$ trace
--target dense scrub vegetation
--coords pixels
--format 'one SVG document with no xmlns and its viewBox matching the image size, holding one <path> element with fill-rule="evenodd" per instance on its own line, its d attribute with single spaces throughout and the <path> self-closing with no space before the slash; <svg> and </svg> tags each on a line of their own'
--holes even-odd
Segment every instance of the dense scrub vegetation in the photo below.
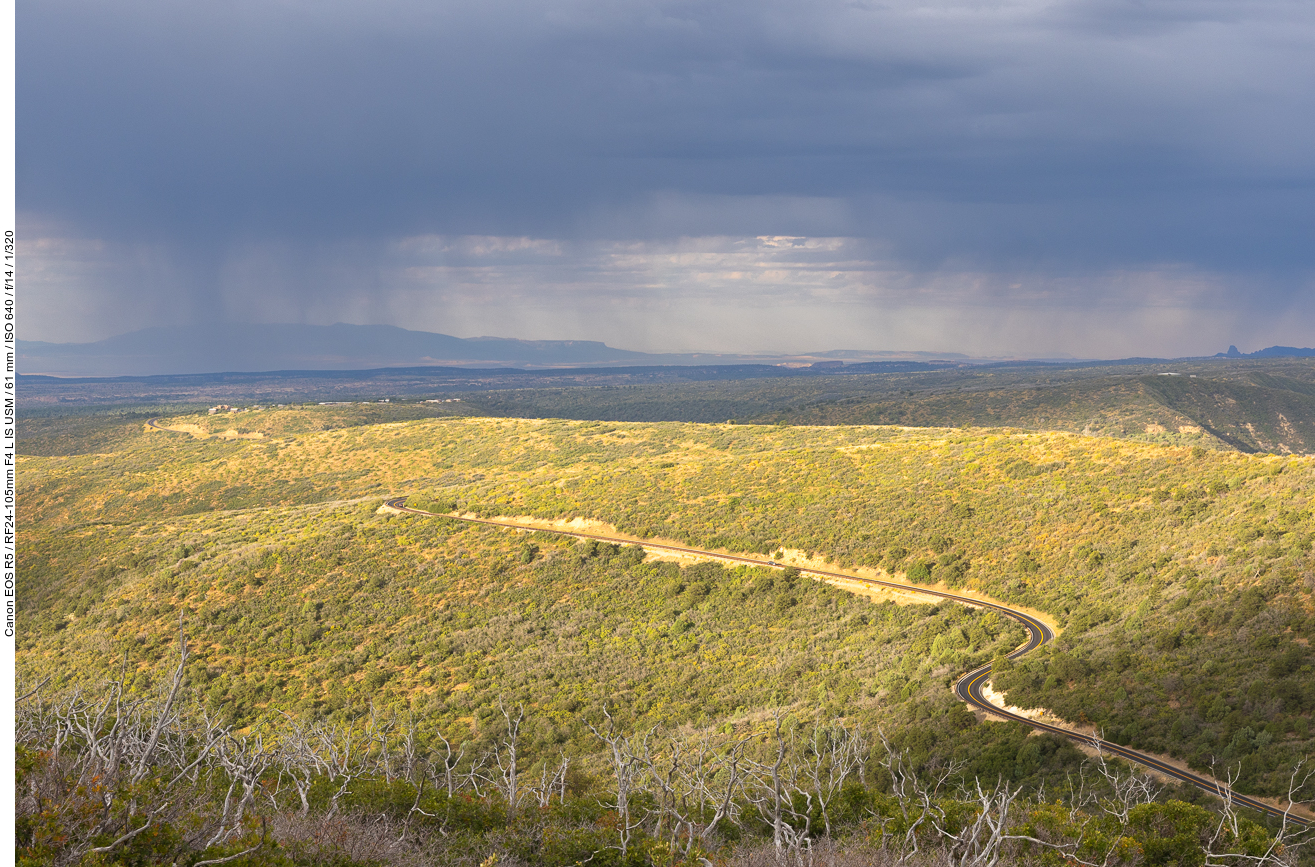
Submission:
<svg viewBox="0 0 1315 867">
<path fill-rule="evenodd" d="M 162 422 L 199 435 L 147 430 L 141 419 L 44 431 L 41 452 L 22 456 L 19 479 L 25 525 L 21 557 L 19 667 L 61 696 L 120 675 L 127 695 L 148 696 L 167 668 L 180 617 L 195 641 L 184 679 L 200 708 L 237 733 L 285 721 L 356 727 L 380 713 L 488 756 L 507 731 L 498 703 L 528 708 L 522 758 L 540 771 L 564 757 L 590 780 L 605 777 L 599 742 L 584 721 L 601 722 L 605 705 L 627 731 L 712 732 L 729 737 L 761 731 L 767 709 L 889 732 L 892 744 L 924 772 L 956 764 L 960 782 L 1000 780 L 1052 792 L 1079 761 L 1074 749 L 1005 724 L 980 724 L 947 690 L 956 674 L 1019 644 L 1022 632 L 994 615 L 953 606 L 876 604 L 780 570 L 652 561 L 639 550 L 378 511 L 385 495 L 406 494 L 433 511 L 601 520 L 634 537 L 663 539 L 969 588 L 1048 612 L 1066 628 L 1056 645 L 995 676 L 1012 703 L 1045 707 L 1123 743 L 1177 755 L 1202 771 L 1234 769 L 1241 792 L 1282 796 L 1292 767 L 1315 750 L 1312 636 L 1315 631 L 1315 461 L 1052 433 L 991 430 L 648 424 L 448 418 L 368 424 L 360 406 L 173 417 Z M 205 438 L 236 426 L 259 439 Z M 47 760 L 38 742 L 32 768 Z"/>
<path fill-rule="evenodd" d="M 941 699 L 948 675 L 1021 644 L 1022 630 L 996 615 L 955 606 L 880 606 L 819 583 L 769 569 L 648 561 L 640 550 L 414 517 L 378 517 L 374 500 L 362 506 L 310 507 L 273 515 L 244 513 L 198 517 L 142 526 L 80 528 L 54 540 L 60 554 L 33 545 L 28 579 L 42 588 L 23 653 L 34 677 L 51 675 L 56 689 L 108 675 L 124 646 L 133 649 L 141 687 L 150 681 L 150 658 L 167 654 L 181 613 L 200 643 L 187 675 L 214 713 L 244 725 L 274 710 L 349 720 L 373 705 L 416 713 L 440 726 L 479 733 L 496 713 L 497 699 L 525 702 L 561 728 L 543 733 L 549 744 L 581 739 L 580 713 L 600 714 L 603 701 L 639 725 L 734 723 L 773 703 L 802 704 L 833 715 L 866 712 L 872 720 L 910 696 Z"/>
<path fill-rule="evenodd" d="M 131 688 L 125 674 L 92 691 L 25 690 L 17 716 L 16 860 L 22 865 L 79 864 L 403 865 L 612 865 L 737 864 L 1039 864 L 1285 866 L 1301 864 L 1311 833 L 1283 820 L 1262 827 L 1225 805 L 1218 815 L 1102 758 L 1078 764 L 1066 744 L 1006 727 L 988 752 L 1017 745 L 1022 776 L 1044 768 L 1068 773 L 1048 798 L 1043 788 L 971 778 L 962 761 L 935 762 L 851 721 L 775 711 L 736 726 L 634 729 L 607 711 L 583 721 L 601 755 L 535 751 L 530 733 L 555 724 L 501 701 L 486 741 L 453 743 L 428 721 L 375 711 L 349 722 L 280 715 L 240 730 L 203 712 L 183 682 L 190 654 L 182 636 L 176 669 L 152 689 Z M 960 711 L 961 726 L 972 729 L 972 716 Z"/>
<path fill-rule="evenodd" d="M 288 591 L 314 588 L 320 572 L 382 583 L 370 619 L 414 613 L 430 632 L 409 632 L 435 643 L 443 629 L 430 623 L 446 584 L 425 592 L 413 570 L 458 571 L 441 525 L 411 519 L 405 556 L 327 507 L 292 511 L 287 507 L 395 493 L 426 495 L 441 506 L 481 513 L 596 518 L 639 537 L 669 538 L 705 547 L 765 553 L 785 548 L 860 567 L 975 589 L 1050 612 L 1069 628 L 1053 655 L 1021 667 L 1011 683 L 1031 700 L 1104 727 L 1116 738 L 1182 755 L 1202 770 L 1229 745 L 1244 763 L 1243 790 L 1273 793 L 1281 768 L 1313 747 L 1310 641 L 1315 624 L 1311 459 L 1260 458 L 1057 434 L 850 428 L 648 425 L 449 419 L 228 442 L 155 432 L 123 451 L 97 455 L 24 459 L 21 475 L 30 530 L 25 547 L 27 641 L 68 640 L 78 605 L 108 604 L 107 588 L 165 588 L 150 603 L 162 621 L 185 602 L 210 617 L 223 600 L 269 597 L 287 605 Z M 573 569 L 611 570 L 618 585 L 628 581 L 616 567 L 545 557 L 526 565 L 488 540 L 473 554 L 470 581 L 486 592 L 500 568 L 567 582 Z M 298 627 L 276 610 L 223 614 L 224 628 L 266 653 L 296 651 Z M 150 559 L 146 519 L 180 537 L 213 535 L 231 554 Z M 661 566 L 633 564 L 644 572 L 648 612 L 628 628 L 642 646 L 660 611 Z M 727 634 L 769 617 L 785 622 L 800 614 L 750 590 L 753 580 L 744 575 L 717 593 L 742 593 L 766 607 Z M 875 686 L 895 695 L 896 669 L 874 663 Z M 502 612 L 534 602 L 540 613 L 553 602 L 514 595 L 491 606 Z M 320 689 L 334 675 L 359 675 L 370 659 L 315 674 Z M 737 609 L 717 597 L 704 608 L 730 618 Z M 327 604 L 348 592 L 334 585 L 309 602 Z M 398 660 L 379 674 L 387 684 L 409 667 Z M 498 531 L 461 530 L 457 538 L 499 539 Z M 252 581 L 285 580 L 273 595 Z M 313 685 L 298 681 L 293 691 L 307 700 Z M 544 629 L 542 612 L 521 628 Z M 216 597 L 209 608 L 192 586 Z M 932 636 L 967 647 L 974 641 Z"/>
</svg>

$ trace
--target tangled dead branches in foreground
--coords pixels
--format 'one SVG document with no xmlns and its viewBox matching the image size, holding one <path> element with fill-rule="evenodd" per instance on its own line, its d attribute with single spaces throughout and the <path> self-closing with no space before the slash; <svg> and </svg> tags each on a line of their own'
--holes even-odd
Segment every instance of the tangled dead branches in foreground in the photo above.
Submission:
<svg viewBox="0 0 1315 867">
<path fill-rule="evenodd" d="M 628 731 L 605 710 L 603 719 L 586 721 L 602 751 L 585 774 L 565 753 L 526 761 L 525 708 L 500 706 L 504 734 L 483 750 L 376 712 L 352 724 L 278 716 L 241 732 L 195 708 L 182 689 L 189 648 L 180 630 L 178 667 L 152 698 L 129 695 L 122 675 L 101 691 L 45 696 L 40 685 L 20 698 L 16 732 L 20 761 L 16 806 L 19 854 L 26 864 L 384 864 L 404 866 L 501 863 L 508 865 L 705 863 L 795 865 L 897 864 L 909 867 L 988 867 L 1025 862 L 1099 867 L 1167 863 L 1212 867 L 1285 867 L 1299 863 L 1312 832 L 1289 815 L 1269 829 L 1243 815 L 1225 789 L 1218 810 L 1164 799 L 1156 783 L 1099 756 L 1058 797 L 963 777 L 961 765 L 918 767 L 880 731 L 875 738 L 837 719 L 804 724 L 780 711 L 748 733 Z M 1292 771 L 1289 802 L 1295 802 L 1313 777 L 1304 762 Z"/>
</svg>

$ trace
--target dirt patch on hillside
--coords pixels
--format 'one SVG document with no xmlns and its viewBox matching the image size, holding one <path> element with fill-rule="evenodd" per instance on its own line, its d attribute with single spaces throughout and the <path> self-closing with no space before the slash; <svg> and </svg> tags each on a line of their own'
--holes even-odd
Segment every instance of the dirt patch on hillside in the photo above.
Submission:
<svg viewBox="0 0 1315 867">
<path fill-rule="evenodd" d="M 1025 709 L 1009 705 L 1006 694 L 998 692 L 993 688 L 993 683 L 989 680 L 982 686 L 982 695 L 992 704 L 1009 712 L 1029 719 L 1070 730 L 1091 737 L 1098 736 L 1095 728 L 1091 726 L 1081 726 L 1063 719 L 1046 709 L 1042 708 L 1035 708 Z"/>
<path fill-rule="evenodd" d="M 216 438 L 227 439 L 261 440 L 267 438 L 263 432 L 255 432 L 241 433 L 234 429 L 230 429 L 225 431 L 210 435 Z"/>
<path fill-rule="evenodd" d="M 265 439 L 266 435 L 261 432 L 240 432 L 235 429 L 230 429 L 222 432 L 212 433 L 195 424 L 182 423 L 169 426 L 161 425 L 154 426 L 148 425 L 146 430 L 156 430 L 191 434 L 194 438 L 201 439 L 218 438 L 228 440 L 258 440 Z"/>
</svg>

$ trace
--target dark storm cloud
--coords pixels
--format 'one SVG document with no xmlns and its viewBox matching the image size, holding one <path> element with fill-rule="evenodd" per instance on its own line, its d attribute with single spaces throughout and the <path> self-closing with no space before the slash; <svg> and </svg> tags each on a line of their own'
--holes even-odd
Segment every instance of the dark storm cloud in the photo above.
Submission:
<svg viewBox="0 0 1315 867">
<path fill-rule="evenodd" d="M 1308 289 L 1315 251 L 1315 6 L 1304 2 L 846 2 L 371 2 L 54 2 L 19 5 L 19 204 L 21 212 L 73 236 L 151 247 L 191 277 L 193 293 L 211 294 L 236 245 L 277 243 L 306 257 L 341 238 L 370 247 L 413 236 L 525 236 L 586 241 L 779 234 L 863 238 L 911 271 L 1040 269 L 1063 276 L 1170 264 L 1226 274 L 1265 274 L 1256 304 L 1278 309 Z"/>
</svg>

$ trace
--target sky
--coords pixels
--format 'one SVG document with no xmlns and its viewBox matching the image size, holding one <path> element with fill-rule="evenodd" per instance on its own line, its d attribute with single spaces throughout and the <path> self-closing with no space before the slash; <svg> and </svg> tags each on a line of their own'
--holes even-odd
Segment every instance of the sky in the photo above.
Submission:
<svg viewBox="0 0 1315 867">
<path fill-rule="evenodd" d="M 226 322 L 388 324 L 461 336 L 599 340 L 640 351 L 802 352 L 835 349 L 953 351 L 992 357 L 1180 356 L 1277 345 L 1315 346 L 1315 5 L 1305 0 L 1118 0 L 962 2 L 725 0 L 721 2 L 212 0 L 22 0 L 18 6 L 18 194 L 22 335 L 29 340 L 90 341 L 149 326 Z"/>
</svg>

